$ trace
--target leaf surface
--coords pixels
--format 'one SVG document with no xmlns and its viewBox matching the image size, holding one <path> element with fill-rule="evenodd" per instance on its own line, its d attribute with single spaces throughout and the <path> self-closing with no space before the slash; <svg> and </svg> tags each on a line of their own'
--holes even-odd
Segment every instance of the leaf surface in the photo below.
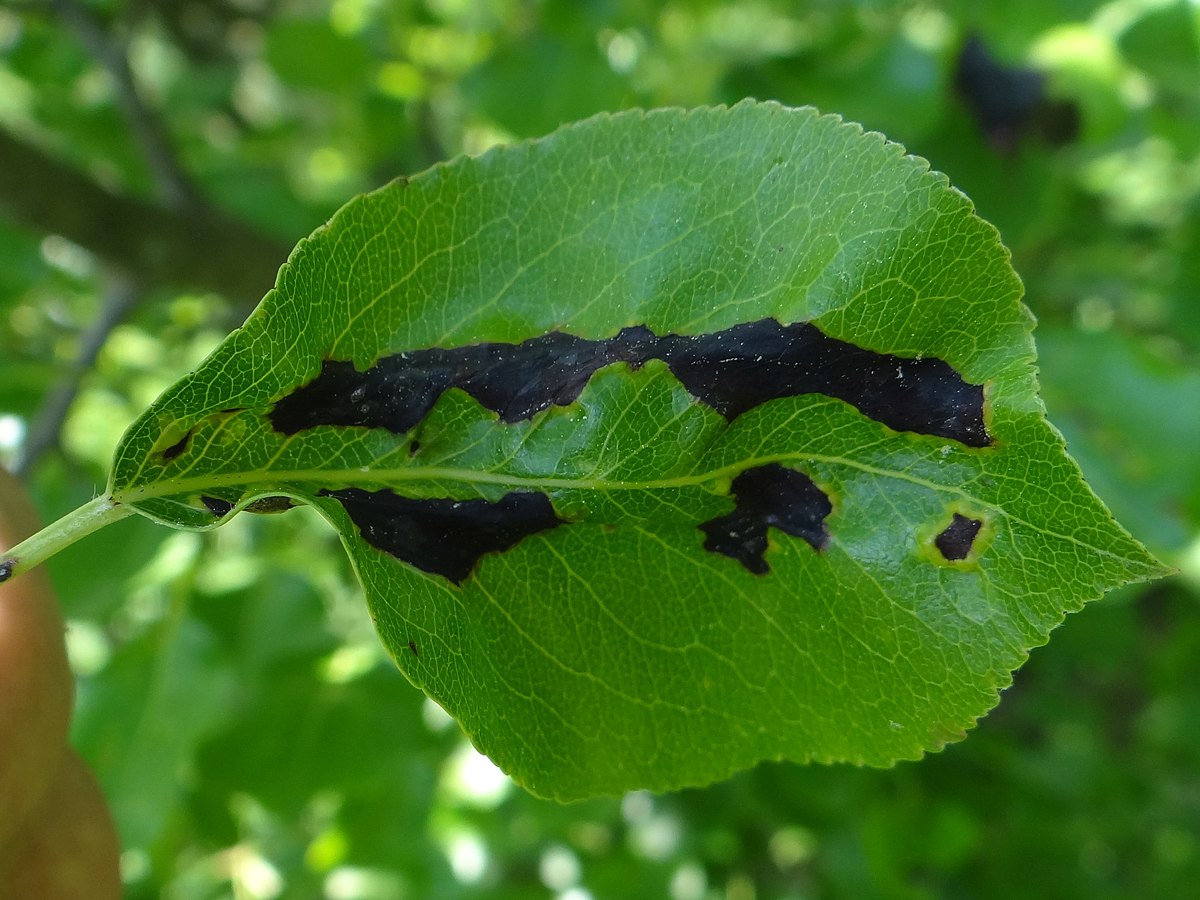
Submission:
<svg viewBox="0 0 1200 900">
<path fill-rule="evenodd" d="M 997 234 L 942 177 L 880 136 L 810 111 L 747 102 L 730 109 L 618 113 L 566 127 L 546 138 L 455 161 L 354 200 L 295 250 L 259 309 L 198 370 L 167 391 L 129 431 L 117 453 L 110 494 L 148 516 L 180 527 L 208 527 L 276 496 L 316 506 L 337 529 L 355 564 L 380 635 L 405 674 L 456 717 L 477 746 L 532 791 L 562 799 L 705 783 L 766 758 L 892 764 L 955 740 L 995 703 L 1012 672 L 1066 614 L 1119 583 L 1160 575 L 1161 567 L 1119 527 L 1083 482 L 1037 397 L 1030 315 Z"/>
</svg>

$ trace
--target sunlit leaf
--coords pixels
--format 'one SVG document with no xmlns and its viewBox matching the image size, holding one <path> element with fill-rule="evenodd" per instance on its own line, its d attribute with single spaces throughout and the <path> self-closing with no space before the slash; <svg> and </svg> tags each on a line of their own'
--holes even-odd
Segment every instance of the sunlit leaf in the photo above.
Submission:
<svg viewBox="0 0 1200 900">
<path fill-rule="evenodd" d="M 953 741 L 996 702 L 1012 671 L 1067 613 L 1119 583 L 1159 575 L 1159 565 L 1117 525 L 1082 481 L 1037 398 L 1030 316 L 997 234 L 943 178 L 881 137 L 810 111 L 747 102 L 734 108 L 604 115 L 538 140 L 447 164 L 355 200 L 296 249 L 260 309 L 196 371 L 165 393 L 129 431 L 117 453 L 110 495 L 169 525 L 207 528 L 242 510 L 311 503 L 337 528 L 355 564 L 380 634 L 404 673 L 454 715 L 478 747 L 532 791 L 560 798 L 707 782 L 766 758 L 890 764 Z"/>
</svg>

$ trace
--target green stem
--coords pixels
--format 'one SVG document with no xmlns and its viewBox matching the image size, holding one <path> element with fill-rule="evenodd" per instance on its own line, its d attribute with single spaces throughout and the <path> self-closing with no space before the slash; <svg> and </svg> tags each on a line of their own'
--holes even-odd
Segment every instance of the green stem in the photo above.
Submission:
<svg viewBox="0 0 1200 900">
<path fill-rule="evenodd" d="M 96 530 L 132 514 L 133 509 L 114 500 L 108 496 L 101 496 L 74 510 L 15 546 L 0 556 L 0 583 L 35 567 L 61 550 Z"/>
</svg>

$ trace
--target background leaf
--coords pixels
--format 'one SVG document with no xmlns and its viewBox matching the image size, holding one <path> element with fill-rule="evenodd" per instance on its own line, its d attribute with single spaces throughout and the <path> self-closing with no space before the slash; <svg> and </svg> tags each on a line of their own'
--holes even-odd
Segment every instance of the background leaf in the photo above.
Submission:
<svg viewBox="0 0 1200 900">
<path fill-rule="evenodd" d="M 889 764 L 954 740 L 995 702 L 998 688 L 1065 613 L 1122 581 L 1152 577 L 1159 570 L 1088 491 L 1044 417 L 1035 392 L 1028 316 L 1002 246 L 961 195 L 896 146 L 814 111 L 748 103 L 733 108 L 599 117 L 539 141 L 452 163 L 354 201 L 293 253 L 272 296 L 198 371 L 167 392 L 132 428 L 118 451 L 111 493 L 155 519 L 202 528 L 263 496 L 282 494 L 314 505 L 338 527 L 355 563 L 380 634 L 406 675 L 454 715 L 479 747 L 533 791 L 564 798 L 709 781 L 768 757 Z M 527 341 L 553 330 L 595 341 L 639 325 L 658 335 L 708 335 L 762 320 L 815 323 L 825 334 L 883 356 L 886 373 L 869 375 L 858 358 L 844 380 L 872 378 L 897 406 L 915 391 L 923 407 L 938 400 L 915 358 L 937 357 L 983 391 L 989 440 L 915 424 L 896 432 L 826 387 L 750 403 L 742 414 L 722 416 L 665 358 L 601 366 L 574 399 L 498 417 L 478 388 L 452 389 L 402 426 L 369 427 L 339 418 L 384 376 L 371 368 L 407 351 Z M 461 525 L 436 526 L 407 557 L 371 535 L 424 529 L 378 505 L 381 494 L 446 503 L 442 497 L 483 506 L 517 496 L 550 498 L 550 519 L 453 572 L 430 562 L 439 543 L 472 541 Z M 809 478 L 826 504 L 828 538 L 802 540 L 773 517 L 765 551 L 743 547 L 745 473 Z M 364 385 L 330 400 L 315 393 L 333 367 Z M 760 360 L 772 345 L 759 332 L 740 332 L 734 353 Z M 517 390 L 560 375 L 532 367 L 514 375 Z M 405 383 L 380 389 L 380 406 L 405 402 Z M 761 367 L 750 380 L 782 379 L 782 370 Z M 724 357 L 698 365 L 720 379 Z M 770 481 L 766 503 L 777 503 L 783 483 Z M 800 364 L 836 371 L 820 354 Z"/>
</svg>

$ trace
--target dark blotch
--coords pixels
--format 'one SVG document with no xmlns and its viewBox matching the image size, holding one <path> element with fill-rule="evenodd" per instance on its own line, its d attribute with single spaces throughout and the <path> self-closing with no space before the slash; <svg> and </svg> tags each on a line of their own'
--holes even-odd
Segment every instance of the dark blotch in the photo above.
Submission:
<svg viewBox="0 0 1200 900">
<path fill-rule="evenodd" d="M 418 646 L 414 641 L 410 640 L 407 645 L 410 650 L 415 657 L 419 657 L 419 650 Z"/>
<path fill-rule="evenodd" d="M 966 558 L 970 553 L 974 542 L 983 524 L 981 520 L 971 518 L 955 512 L 951 522 L 934 540 L 935 545 L 946 561 L 958 561 Z"/>
<path fill-rule="evenodd" d="M 218 518 L 222 518 L 227 515 L 232 511 L 234 504 L 221 499 L 203 495 L 200 499 L 212 514 Z"/>
<path fill-rule="evenodd" d="M 518 344 L 488 343 L 451 349 L 434 348 L 392 355 L 363 373 L 346 361 L 326 361 L 318 377 L 279 401 L 269 415 L 274 429 L 288 435 L 319 425 L 374 427 L 404 435 L 422 421 L 445 390 L 457 386 L 507 422 L 526 420 L 553 405 L 572 404 L 598 369 L 621 361 L 636 368 L 655 358 L 664 361 L 689 393 L 730 420 L 772 399 L 814 393 L 841 399 L 893 429 L 952 439 L 977 448 L 992 443 L 984 424 L 984 387 L 965 382 L 951 366 L 936 358 L 913 359 L 878 353 L 829 337 L 808 322 L 785 326 L 771 318 L 708 334 L 656 336 L 644 327 L 626 328 L 612 338 L 595 341 L 555 331 Z"/>
<path fill-rule="evenodd" d="M 770 568 L 764 557 L 768 545 L 767 528 L 773 527 L 804 540 L 816 550 L 824 549 L 830 539 L 824 521 L 833 508 L 827 495 L 803 472 L 773 463 L 744 471 L 732 481 L 731 492 L 736 500 L 734 512 L 699 525 L 706 535 L 704 549 L 734 558 L 753 574 L 766 574 Z"/>
<path fill-rule="evenodd" d="M 0 583 L 3 583 L 7 581 L 11 578 L 15 563 L 15 560 L 5 559 L 0 564 Z"/>
<path fill-rule="evenodd" d="M 970 35 L 964 44 L 956 63 L 955 87 L 964 100 L 983 135 L 998 153 L 1013 154 L 1026 134 L 1036 132 L 1051 144 L 1063 144 L 1075 140 L 1080 130 L 1079 108 L 1071 101 L 1055 101 L 1047 97 L 1045 75 L 1037 70 L 1008 66 L 997 60 L 979 35 Z"/>
<path fill-rule="evenodd" d="M 368 543 L 424 571 L 443 576 L 459 584 L 469 575 L 482 555 L 507 550 L 528 536 L 564 524 L 556 515 L 547 496 L 537 492 L 511 492 L 495 502 L 485 500 L 417 499 L 402 497 L 389 490 L 370 492 L 355 488 L 319 492 L 338 500 Z"/>
<path fill-rule="evenodd" d="M 367 372 L 359 372 L 350 361 L 325 361 L 319 377 L 278 402 L 270 414 L 272 425 L 276 430 L 289 435 L 319 425 L 382 427 L 397 433 L 407 432 L 422 420 L 445 389 L 451 385 L 453 374 L 445 362 L 446 350 L 428 350 L 400 354 L 386 358 Z"/>
<path fill-rule="evenodd" d="M 162 451 L 161 455 L 163 460 L 167 462 L 174 460 L 182 454 L 186 449 L 192 436 L 193 431 L 189 430 L 176 443 Z"/>
<path fill-rule="evenodd" d="M 552 405 L 566 406 L 575 401 L 594 373 L 600 368 L 624 358 L 625 343 L 620 337 L 607 341 L 592 341 L 557 331 L 515 345 L 494 343 L 462 348 L 459 372 L 454 384 L 471 394 L 485 407 L 494 411 L 507 423 L 525 420 Z"/>
<path fill-rule="evenodd" d="M 661 340 L 661 356 L 688 391 L 731 420 L 762 403 L 784 397 L 808 394 L 823 394 L 852 404 L 863 414 L 894 429 L 954 439 L 969 446 L 980 447 L 991 444 L 983 420 L 983 387 L 965 382 L 951 366 L 937 358 L 911 359 L 875 352 L 829 337 L 808 322 L 783 326 L 771 318 L 692 338 L 669 335 Z"/>
</svg>

